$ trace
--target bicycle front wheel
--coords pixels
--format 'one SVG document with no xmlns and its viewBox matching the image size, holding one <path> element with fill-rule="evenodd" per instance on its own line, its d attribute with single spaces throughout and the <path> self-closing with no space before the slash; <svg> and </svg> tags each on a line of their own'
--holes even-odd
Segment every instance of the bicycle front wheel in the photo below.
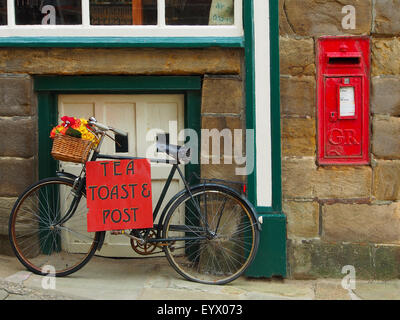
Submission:
<svg viewBox="0 0 400 320">
<path fill-rule="evenodd" d="M 85 194 L 83 192 L 73 215 L 63 222 L 76 196 L 72 181 L 64 178 L 49 178 L 40 181 L 29 188 L 19 197 L 12 210 L 9 222 L 9 237 L 12 248 L 17 257 L 26 268 L 36 274 L 45 275 L 52 273 L 56 276 L 65 276 L 78 270 L 86 264 L 96 251 L 101 233 L 88 233 L 86 218 L 87 211 Z"/>
<path fill-rule="evenodd" d="M 254 258 L 257 251 L 259 240 L 259 231 L 254 217 L 248 205 L 236 193 L 225 187 L 212 185 L 197 189 L 190 194 L 186 193 L 173 204 L 165 220 L 163 228 L 163 236 L 167 241 L 164 249 L 168 260 L 175 270 L 188 280 L 208 284 L 225 284 L 234 280 L 243 274 Z"/>
</svg>

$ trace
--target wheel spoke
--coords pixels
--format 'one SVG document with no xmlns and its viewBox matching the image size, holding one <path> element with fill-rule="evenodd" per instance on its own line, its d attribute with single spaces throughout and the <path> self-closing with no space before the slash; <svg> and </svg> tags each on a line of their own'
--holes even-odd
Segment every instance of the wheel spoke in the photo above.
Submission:
<svg viewBox="0 0 400 320">
<path fill-rule="evenodd" d="M 258 244 L 259 233 L 253 218 L 245 203 L 235 194 L 224 189 L 212 186 L 193 192 L 192 196 L 188 195 L 183 196 L 169 212 L 164 224 L 163 237 L 168 239 L 183 237 L 189 233 L 191 237 L 200 237 L 189 241 L 179 241 L 165 248 L 167 258 L 176 271 L 189 280 L 211 284 L 220 284 L 227 283 L 235 279 L 243 273 L 254 257 Z M 209 227 L 211 232 L 200 235 L 198 231 L 202 226 Z M 185 225 L 178 229 L 175 221 L 181 221 L 185 221 Z M 205 234 L 207 239 L 203 240 Z"/>
<path fill-rule="evenodd" d="M 45 179 L 34 185 L 19 198 L 16 206 L 10 217 L 10 239 L 15 252 L 23 264 L 32 272 L 40 274 L 42 266 L 46 264 L 52 265 L 55 269 L 56 275 L 61 276 L 69 274 L 76 271 L 84 265 L 95 252 L 97 245 L 97 233 L 86 233 L 86 206 L 84 202 L 78 206 L 73 216 L 62 226 L 57 226 L 56 222 L 63 218 L 68 211 L 74 198 L 72 190 L 72 181 L 60 178 Z M 80 201 L 85 201 L 84 193 Z"/>
</svg>

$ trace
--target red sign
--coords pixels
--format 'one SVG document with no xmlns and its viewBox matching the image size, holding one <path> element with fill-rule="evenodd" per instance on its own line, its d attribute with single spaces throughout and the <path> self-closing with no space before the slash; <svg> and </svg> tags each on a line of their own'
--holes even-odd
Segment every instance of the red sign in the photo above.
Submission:
<svg viewBox="0 0 400 320">
<path fill-rule="evenodd" d="M 139 159 L 137 160 L 101 161 L 87 162 L 86 166 L 87 192 L 87 206 L 89 209 L 87 216 L 87 232 L 153 228 L 152 203 L 151 180 L 151 169 L 149 160 L 145 159 Z"/>
</svg>

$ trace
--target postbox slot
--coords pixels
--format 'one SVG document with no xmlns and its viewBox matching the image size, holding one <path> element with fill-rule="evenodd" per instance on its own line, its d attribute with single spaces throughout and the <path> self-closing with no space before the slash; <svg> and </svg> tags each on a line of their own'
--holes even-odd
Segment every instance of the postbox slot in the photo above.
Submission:
<svg viewBox="0 0 400 320">
<path fill-rule="evenodd" d="M 328 63 L 332 65 L 356 65 L 360 64 L 360 57 L 329 57 Z"/>
</svg>

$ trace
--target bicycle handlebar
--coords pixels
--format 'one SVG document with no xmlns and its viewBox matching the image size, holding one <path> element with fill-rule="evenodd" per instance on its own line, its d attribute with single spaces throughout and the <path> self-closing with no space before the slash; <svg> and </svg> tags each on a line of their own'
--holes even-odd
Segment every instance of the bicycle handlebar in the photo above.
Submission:
<svg viewBox="0 0 400 320">
<path fill-rule="evenodd" d="M 123 136 L 128 136 L 128 133 L 119 129 L 114 128 L 101 123 L 97 121 L 94 117 L 90 117 L 88 123 L 96 127 L 102 131 L 106 132 L 107 131 L 113 131 L 115 134 Z"/>
</svg>

